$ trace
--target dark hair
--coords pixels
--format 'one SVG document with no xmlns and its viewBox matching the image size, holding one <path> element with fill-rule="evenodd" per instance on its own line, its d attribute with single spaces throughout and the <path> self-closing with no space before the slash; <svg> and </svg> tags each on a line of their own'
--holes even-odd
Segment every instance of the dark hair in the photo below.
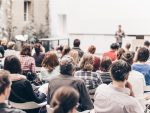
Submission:
<svg viewBox="0 0 150 113">
<path fill-rule="evenodd" d="M 117 60 L 119 61 L 114 62 L 111 66 L 110 70 L 112 79 L 116 81 L 125 81 L 123 80 L 127 79 L 128 75 L 131 70 L 131 65 L 130 65 L 126 62 L 122 60 Z"/>
<path fill-rule="evenodd" d="M 9 71 L 11 74 L 15 74 L 16 73 L 21 74 L 22 70 L 21 69 L 21 64 L 19 60 L 16 56 L 12 55 L 11 56 L 7 56 L 4 61 L 4 69 Z"/>
<path fill-rule="evenodd" d="M 133 64 L 133 60 L 134 56 L 133 53 L 129 52 L 127 52 L 123 53 L 123 55 L 121 56 L 121 60 L 123 60 L 130 64 L 131 66 Z"/>
<path fill-rule="evenodd" d="M 92 46 L 89 46 L 88 51 L 89 53 L 94 54 L 96 50 L 96 47 L 94 45 L 90 45 Z"/>
<path fill-rule="evenodd" d="M 59 87 L 61 88 L 57 89 L 53 96 L 51 103 L 51 107 L 55 108 L 54 109 L 54 112 L 52 113 L 67 113 L 74 108 L 77 104 L 79 100 L 79 94 L 75 89 L 71 87 L 63 86 L 64 87 Z"/>
<path fill-rule="evenodd" d="M 119 48 L 119 44 L 117 43 L 112 43 L 110 46 L 111 49 L 116 50 Z"/>
<path fill-rule="evenodd" d="M 62 53 L 63 49 L 63 45 L 59 45 L 56 49 L 58 51 L 59 49 Z"/>
<path fill-rule="evenodd" d="M 80 45 L 80 40 L 79 39 L 75 39 L 73 43 L 74 47 L 79 47 Z"/>
<path fill-rule="evenodd" d="M 35 51 L 36 55 L 39 55 L 41 51 L 41 44 L 40 43 L 36 43 L 34 46 Z"/>
<path fill-rule="evenodd" d="M 149 50 L 147 48 L 143 47 L 139 49 L 137 55 L 137 61 L 146 62 L 148 60 L 149 56 Z"/>
<path fill-rule="evenodd" d="M 104 72 L 108 72 L 112 63 L 111 59 L 109 58 L 111 57 L 105 56 L 104 56 L 101 61 L 100 66 L 100 70 Z"/>
<path fill-rule="evenodd" d="M 119 60 L 121 57 L 124 52 L 125 54 L 125 50 L 123 48 L 119 48 L 117 52 L 117 59 Z"/>
<path fill-rule="evenodd" d="M 130 42 L 129 44 L 128 42 L 125 46 L 127 50 L 128 49 L 129 50 L 131 46 Z"/>
<path fill-rule="evenodd" d="M 150 46 L 150 42 L 149 41 L 145 41 L 144 43 L 144 47 L 145 46 L 149 47 Z"/>
<path fill-rule="evenodd" d="M 22 55 L 32 56 L 31 55 L 31 48 L 30 44 L 26 44 L 28 43 L 24 44 L 20 53 Z"/>
<path fill-rule="evenodd" d="M 74 71 L 75 65 L 73 59 L 73 58 L 66 56 L 67 57 L 63 57 L 60 62 L 60 73 L 64 75 L 72 75 L 73 69 Z"/>
<path fill-rule="evenodd" d="M 54 51 L 50 51 L 46 53 L 42 62 L 42 66 L 48 69 L 50 73 L 52 71 L 53 71 L 54 68 L 59 65 L 59 63 L 56 53 Z"/>
<path fill-rule="evenodd" d="M 9 72 L 4 70 L 0 70 L 0 95 L 3 94 L 6 88 L 9 87 L 10 83 L 11 83 L 9 77 Z"/>
</svg>

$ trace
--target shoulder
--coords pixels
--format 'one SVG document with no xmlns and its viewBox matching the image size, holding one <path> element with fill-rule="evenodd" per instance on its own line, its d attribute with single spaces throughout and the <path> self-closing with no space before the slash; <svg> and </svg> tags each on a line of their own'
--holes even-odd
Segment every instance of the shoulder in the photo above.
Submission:
<svg viewBox="0 0 150 113">
<path fill-rule="evenodd" d="M 5 110 L 7 111 L 5 112 L 10 113 L 27 113 L 23 111 L 18 109 L 13 108 L 9 108 Z"/>
</svg>

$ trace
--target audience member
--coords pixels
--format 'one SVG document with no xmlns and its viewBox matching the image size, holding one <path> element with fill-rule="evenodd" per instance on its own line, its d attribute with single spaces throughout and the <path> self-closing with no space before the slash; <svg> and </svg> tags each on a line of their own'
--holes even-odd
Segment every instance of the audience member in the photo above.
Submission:
<svg viewBox="0 0 150 113">
<path fill-rule="evenodd" d="M 112 64 L 112 62 L 110 58 L 106 56 L 107 57 L 103 57 L 100 64 L 100 70 L 97 71 L 97 74 L 98 72 L 101 78 L 103 83 L 108 84 L 110 84 L 112 81 L 110 74 L 110 71 L 109 71 Z"/>
<path fill-rule="evenodd" d="M 125 54 L 125 50 L 123 48 L 119 48 L 117 52 L 117 59 L 118 61 L 121 57 L 124 52 Z"/>
<path fill-rule="evenodd" d="M 18 52 L 14 50 L 15 48 L 15 42 L 9 41 L 11 42 L 8 42 L 7 46 L 7 50 L 5 50 L 5 52 L 4 56 L 6 57 L 12 55 L 19 56 L 19 50 Z"/>
<path fill-rule="evenodd" d="M 93 55 L 93 71 L 95 72 L 99 69 L 100 65 L 100 57 L 96 55 L 95 56 L 96 47 L 93 45 L 91 45 L 90 47 L 89 45 L 88 52 Z"/>
<path fill-rule="evenodd" d="M 131 83 L 132 87 L 135 97 L 139 98 L 143 98 L 144 100 L 144 89 L 146 85 L 145 81 L 144 76 L 143 74 L 137 71 L 133 70 L 131 70 L 129 74 L 128 82 L 129 81 Z M 133 63 L 133 59 L 134 57 L 132 53 L 130 52 L 126 52 L 122 55 L 121 59 L 125 61 L 130 65 L 134 64 Z"/>
<path fill-rule="evenodd" d="M 111 58 L 112 61 L 115 61 L 117 58 L 117 54 L 116 53 L 119 47 L 120 46 L 116 43 L 112 43 L 110 47 L 111 50 L 103 54 L 103 56 L 107 56 Z"/>
<path fill-rule="evenodd" d="M 56 53 L 53 51 L 48 52 L 46 53 L 42 63 L 42 67 L 40 73 L 40 77 L 42 81 L 49 82 L 49 80 L 56 76 L 60 74 L 59 63 Z"/>
<path fill-rule="evenodd" d="M 78 66 L 79 60 L 79 56 L 77 51 L 72 49 L 69 53 L 69 56 L 73 58 L 76 68 L 77 71 L 79 67 Z"/>
<path fill-rule="evenodd" d="M 79 94 L 74 88 L 70 87 L 64 87 L 66 86 L 62 87 L 61 87 L 56 90 L 53 96 L 51 103 L 51 107 L 53 107 L 54 111 L 53 113 L 77 113 L 76 108 L 77 105 L 79 100 Z"/>
<path fill-rule="evenodd" d="M 150 42 L 146 40 L 144 43 L 144 47 L 146 47 L 149 51 Z"/>
<path fill-rule="evenodd" d="M 3 58 L 4 56 L 5 51 L 3 46 L 1 44 L 1 39 L 0 41 L 0 58 Z"/>
<path fill-rule="evenodd" d="M 10 95 L 9 100 L 13 102 L 20 103 L 28 102 L 32 101 L 38 103 L 40 103 L 44 101 L 46 97 L 47 89 L 43 90 L 43 92 L 37 93 L 34 92 L 30 83 L 27 79 L 23 79 L 23 78 L 19 80 L 14 81 L 12 82 L 11 91 Z M 19 60 L 16 56 L 9 56 L 5 58 L 4 65 L 4 69 L 10 72 L 11 74 L 20 76 L 21 72 L 22 72 L 21 68 L 21 64 Z M 31 110 L 27 111 L 27 112 L 31 112 L 29 111 Z"/>
<path fill-rule="evenodd" d="M 129 73 L 131 70 L 131 66 L 127 63 L 124 61 L 120 60 L 113 63 L 110 69 L 112 80 L 113 81 L 112 84 L 107 85 L 105 84 L 100 85 L 97 89 L 95 94 L 94 111 L 96 113 L 132 113 L 144 113 L 144 111 L 138 102 L 133 96 L 134 96 L 134 93 L 133 93 L 131 84 L 128 81 L 127 83 Z"/>
<path fill-rule="evenodd" d="M 28 73 L 34 73 L 33 76 L 36 72 L 35 71 L 35 61 L 33 57 L 31 57 L 31 46 L 28 44 L 24 44 L 22 49 L 20 53 L 20 57 L 21 67 L 24 75 L 28 75 Z"/>
<path fill-rule="evenodd" d="M 137 62 L 132 65 L 132 69 L 139 72 L 143 74 L 146 82 L 146 85 L 150 85 L 150 75 L 149 77 L 150 73 L 150 65 L 146 63 L 149 58 L 149 50 L 147 48 L 143 47 L 141 49 L 140 47 L 137 53 Z"/>
<path fill-rule="evenodd" d="M 93 109 L 93 105 L 90 99 L 88 92 L 84 83 L 85 82 L 78 78 L 76 78 L 73 76 L 74 68 L 74 63 L 72 58 L 70 57 L 65 57 L 61 59 L 60 64 L 60 73 L 62 73 L 49 81 L 48 92 L 48 94 L 47 101 L 49 105 L 50 103 L 54 93 L 59 87 L 64 86 L 69 86 L 73 87 L 78 91 L 80 95 L 79 100 L 79 105 L 78 110 L 81 111 Z"/>
<path fill-rule="evenodd" d="M 68 56 L 69 53 L 71 49 L 70 48 L 68 45 L 66 45 L 63 47 L 62 54 L 61 58 Z"/>
<path fill-rule="evenodd" d="M 126 43 L 125 47 L 125 51 L 130 51 L 131 45 L 130 43 Z"/>
<path fill-rule="evenodd" d="M 131 44 L 130 43 L 126 43 L 125 48 L 125 52 L 131 52 L 133 55 L 134 57 L 135 53 L 135 52 L 130 50 L 131 46 Z"/>
<path fill-rule="evenodd" d="M 24 113 L 26 112 L 16 109 L 12 108 L 7 105 L 5 101 L 9 98 L 10 93 L 11 89 L 11 82 L 9 74 L 10 73 L 4 70 L 0 70 L 0 113 Z"/>
<path fill-rule="evenodd" d="M 82 57 L 84 53 L 82 49 L 81 51 L 80 44 L 80 40 L 79 39 L 75 39 L 73 43 L 73 46 L 75 47 L 71 48 L 77 51 L 78 51 L 79 59 L 81 59 L 81 57 Z"/>
<path fill-rule="evenodd" d="M 33 56 L 34 60 L 35 58 L 35 63 L 37 67 L 41 67 L 42 62 L 45 54 L 40 51 L 42 51 L 41 48 L 41 44 L 37 43 L 34 45 L 35 52 Z"/>
<path fill-rule="evenodd" d="M 98 74 L 97 72 L 92 72 L 93 68 L 93 58 L 92 54 L 84 54 L 80 62 L 80 68 L 81 70 L 75 72 L 74 76 L 79 78 L 83 79 L 90 95 L 90 96 L 92 100 L 95 93 L 96 88 L 102 83 L 101 79 Z"/>
</svg>

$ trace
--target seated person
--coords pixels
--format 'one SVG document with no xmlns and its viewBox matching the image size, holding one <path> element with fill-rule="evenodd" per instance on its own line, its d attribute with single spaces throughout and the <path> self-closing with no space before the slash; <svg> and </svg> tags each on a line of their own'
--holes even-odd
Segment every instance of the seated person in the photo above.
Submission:
<svg viewBox="0 0 150 113">
<path fill-rule="evenodd" d="M 99 69 L 100 65 L 100 57 L 97 55 L 95 55 L 96 47 L 94 45 L 90 45 L 92 46 L 89 46 L 88 51 L 91 55 L 92 53 L 93 59 L 93 71 L 95 72 Z"/>
<path fill-rule="evenodd" d="M 26 79 L 21 79 L 19 80 L 15 80 L 12 82 L 11 91 L 9 99 L 10 101 L 18 103 L 30 102 L 32 101 L 37 103 L 41 103 L 46 100 L 47 89 L 43 90 L 43 92 L 36 93 L 34 92 L 32 87 L 30 81 L 29 81 Z M 4 65 L 4 69 L 8 71 L 13 75 L 11 76 L 16 75 L 20 76 L 20 75 L 22 71 L 21 68 L 21 64 L 18 58 L 17 57 L 12 55 L 13 56 L 9 56 L 5 58 Z M 30 113 L 30 111 L 27 112 Z"/>
<path fill-rule="evenodd" d="M 112 61 L 118 60 L 117 59 L 117 53 L 116 53 L 119 48 L 119 45 L 116 43 L 112 43 L 110 47 L 110 51 L 104 53 L 103 56 L 106 56 L 110 57 Z"/>
<path fill-rule="evenodd" d="M 42 67 L 40 72 L 40 76 L 41 80 L 45 82 L 49 82 L 50 79 L 60 74 L 59 63 L 56 53 L 54 51 L 50 51 L 46 53 L 42 63 Z"/>
<path fill-rule="evenodd" d="M 7 50 L 5 50 L 5 52 L 4 56 L 6 57 L 12 55 L 20 56 L 19 55 L 19 50 L 18 52 L 14 50 L 15 48 L 15 42 L 9 41 L 11 42 L 8 42 L 7 46 Z"/>
<path fill-rule="evenodd" d="M 141 99 L 140 101 L 141 105 L 144 107 L 145 107 L 145 104 L 142 102 L 144 102 L 144 88 L 146 87 L 145 78 L 144 80 L 144 75 L 141 73 L 137 71 L 133 70 L 131 70 L 129 74 L 128 82 L 129 81 L 131 83 L 132 87 L 135 97 Z M 132 65 L 133 63 L 133 59 L 134 57 L 132 53 L 130 52 L 126 52 L 122 55 L 121 59 L 125 61 L 129 64 Z M 148 96 L 145 97 L 148 98 Z M 142 100 L 143 98 L 143 101 L 141 101 Z"/>
<path fill-rule="evenodd" d="M 41 95 L 37 96 L 39 95 L 35 94 L 30 83 L 27 79 L 23 79 L 23 78 L 19 80 L 14 81 L 16 80 L 14 80 L 12 83 L 11 89 L 12 87 L 11 93 L 9 99 L 10 101 L 20 103 L 28 102 L 33 101 L 37 103 L 40 103 L 44 101 L 46 97 L 46 92 L 41 93 Z M 14 75 L 18 75 L 19 77 L 22 71 L 21 69 L 21 65 L 19 59 L 15 56 L 9 56 L 5 58 L 4 65 L 4 69 L 9 71 L 12 75 L 12 76 Z"/>
<path fill-rule="evenodd" d="M 102 83 L 101 79 L 97 72 L 93 72 L 92 69 L 93 71 L 93 58 L 92 54 L 84 54 L 80 62 L 80 68 L 81 70 L 75 72 L 74 76 L 77 78 L 79 78 L 83 79 L 90 95 L 90 96 L 92 100 L 95 93 L 96 88 Z"/>
<path fill-rule="evenodd" d="M 11 90 L 11 83 L 10 76 L 9 72 L 4 70 L 0 70 L 0 113 L 25 113 L 25 112 L 20 110 L 9 107 L 5 102 L 8 98 Z"/>
<path fill-rule="evenodd" d="M 146 63 L 149 58 L 149 50 L 147 48 L 143 47 L 142 48 L 138 48 L 140 49 L 138 50 L 136 58 L 138 59 L 136 59 L 137 63 L 136 61 L 132 66 L 132 69 L 139 72 L 143 74 L 146 82 L 146 85 L 150 85 L 150 65 Z"/>
<path fill-rule="evenodd" d="M 110 84 L 112 81 L 109 70 L 110 70 L 110 69 L 112 62 L 110 58 L 106 56 L 104 56 L 101 61 L 100 66 L 100 70 L 97 71 L 97 72 L 100 76 L 102 80 L 102 82 L 106 84 Z"/>
<path fill-rule="evenodd" d="M 75 89 L 71 87 L 67 87 L 63 86 L 63 87 L 58 88 L 55 92 L 52 99 L 51 103 L 51 107 L 52 107 L 54 112 L 52 113 L 77 113 L 76 108 L 77 103 L 78 105 L 79 98 L 79 94 Z"/>
<path fill-rule="evenodd" d="M 133 97 L 134 95 L 131 84 L 127 81 L 128 79 L 129 72 L 131 71 L 131 66 L 126 62 L 122 60 L 120 60 L 113 63 L 110 69 L 112 80 L 112 84 L 107 85 L 105 84 L 100 85 L 97 89 L 95 95 L 94 108 L 93 112 L 96 113 L 144 113 L 144 110 L 135 98 Z"/>
<path fill-rule="evenodd" d="M 34 46 L 35 52 L 33 55 L 34 60 L 35 58 L 35 63 L 37 67 L 43 67 L 41 65 L 45 54 L 41 52 L 42 50 L 41 49 L 41 45 L 38 43 L 37 42 Z"/>
<path fill-rule="evenodd" d="M 93 105 L 92 101 L 91 101 L 87 90 L 83 80 L 79 78 L 75 78 L 73 75 L 74 69 L 75 68 L 73 60 L 71 57 L 63 57 L 60 62 L 60 72 L 61 74 L 57 76 L 54 78 L 53 78 L 49 81 L 48 92 L 47 101 L 49 105 L 50 103 L 54 93 L 59 87 L 64 86 L 70 86 L 74 88 L 78 91 L 80 95 L 79 100 L 79 105 L 78 110 L 82 111 L 87 110 L 93 109 Z"/>
</svg>

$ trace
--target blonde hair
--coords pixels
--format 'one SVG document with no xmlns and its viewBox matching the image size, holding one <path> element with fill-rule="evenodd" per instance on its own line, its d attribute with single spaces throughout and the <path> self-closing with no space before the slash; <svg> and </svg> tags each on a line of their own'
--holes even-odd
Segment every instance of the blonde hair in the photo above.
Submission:
<svg viewBox="0 0 150 113">
<path fill-rule="evenodd" d="M 69 52 L 69 56 L 72 57 L 76 65 L 79 63 L 78 51 L 74 50 L 72 50 Z"/>
<path fill-rule="evenodd" d="M 79 65 L 82 70 L 87 71 L 92 71 L 93 69 L 93 58 L 92 54 L 85 54 L 82 58 Z"/>
</svg>

